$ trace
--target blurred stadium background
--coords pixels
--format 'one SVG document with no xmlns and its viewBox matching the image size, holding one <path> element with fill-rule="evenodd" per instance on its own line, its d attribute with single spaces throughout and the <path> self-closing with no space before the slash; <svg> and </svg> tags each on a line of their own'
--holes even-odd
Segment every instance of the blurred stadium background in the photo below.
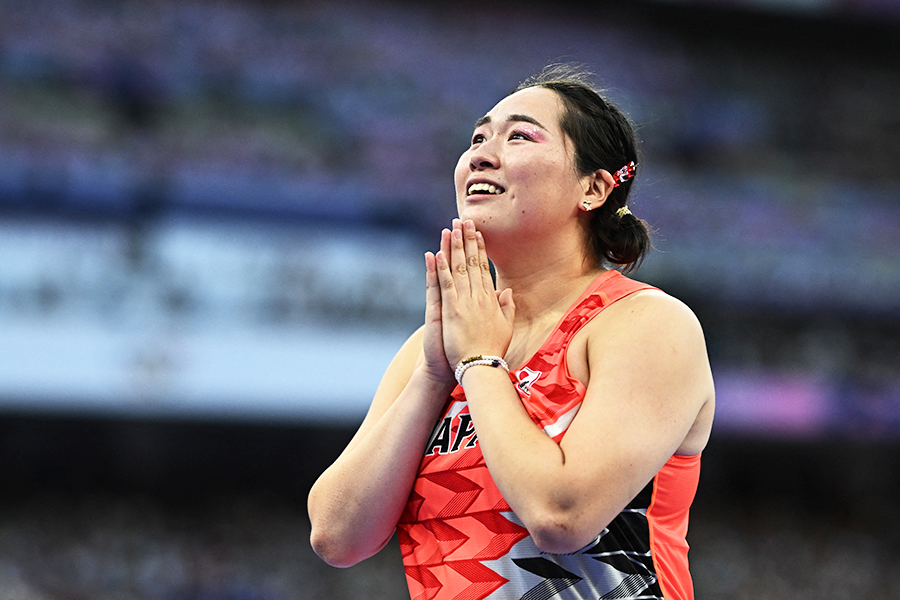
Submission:
<svg viewBox="0 0 900 600">
<path fill-rule="evenodd" d="M 527 75 L 558 59 L 590 65 L 640 127 L 644 154 L 633 210 L 658 228 L 657 250 L 636 275 L 687 301 L 705 324 L 720 406 L 688 537 L 698 599 L 900 598 L 900 109 L 900 3 L 890 0 L 709 0 L 539 3 L 285 2 L 278 0 L 0 1 L 0 598 L 11 600 L 277 600 L 407 597 L 396 546 L 347 571 L 324 566 L 308 549 L 305 491 L 349 439 L 393 351 L 422 318 L 422 254 L 453 215 L 452 169 L 476 119 Z"/>
</svg>

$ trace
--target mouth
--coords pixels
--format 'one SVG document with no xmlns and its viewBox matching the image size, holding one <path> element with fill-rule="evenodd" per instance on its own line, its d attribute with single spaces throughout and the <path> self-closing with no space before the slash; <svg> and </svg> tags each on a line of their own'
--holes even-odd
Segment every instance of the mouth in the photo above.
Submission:
<svg viewBox="0 0 900 600">
<path fill-rule="evenodd" d="M 468 187 L 467 192 L 469 196 L 482 194 L 491 195 L 499 195 L 505 192 L 505 188 L 488 183 L 474 183 Z"/>
</svg>

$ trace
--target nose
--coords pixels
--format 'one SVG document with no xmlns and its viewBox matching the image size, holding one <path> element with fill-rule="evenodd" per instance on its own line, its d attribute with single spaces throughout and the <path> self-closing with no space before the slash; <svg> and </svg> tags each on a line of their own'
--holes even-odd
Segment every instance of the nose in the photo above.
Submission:
<svg viewBox="0 0 900 600">
<path fill-rule="evenodd" d="M 471 170 L 495 169 L 499 167 L 499 156 L 490 140 L 486 140 L 473 149 L 469 158 L 469 163 Z"/>
</svg>

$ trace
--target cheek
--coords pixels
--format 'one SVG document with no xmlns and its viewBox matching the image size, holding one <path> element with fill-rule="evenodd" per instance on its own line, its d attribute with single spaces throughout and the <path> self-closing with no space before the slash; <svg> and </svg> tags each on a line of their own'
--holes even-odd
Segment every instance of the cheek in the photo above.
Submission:
<svg viewBox="0 0 900 600">
<path fill-rule="evenodd" d="M 454 182 L 457 193 L 457 197 L 459 198 L 461 190 L 465 183 L 468 173 L 468 167 L 469 161 L 466 153 L 463 153 L 458 160 L 454 173 Z"/>
<path fill-rule="evenodd" d="M 523 161 L 520 165 L 509 165 L 509 173 L 518 182 L 529 189 L 543 193 L 551 190 L 558 193 L 569 186 L 568 178 L 564 177 L 564 171 L 556 161 L 549 161 L 545 160 L 539 160 Z"/>
<path fill-rule="evenodd" d="M 538 202 L 530 209 L 544 215 L 555 213 L 563 206 L 574 205 L 580 194 L 580 187 L 578 181 L 565 164 L 559 163 L 545 163 L 541 164 L 532 164 L 530 168 L 521 172 L 521 181 L 526 182 L 525 186 L 529 191 L 529 195 Z"/>
<path fill-rule="evenodd" d="M 469 173 L 469 153 L 464 151 L 456 162 L 456 167 L 453 171 L 453 178 L 457 185 L 464 181 Z"/>
</svg>

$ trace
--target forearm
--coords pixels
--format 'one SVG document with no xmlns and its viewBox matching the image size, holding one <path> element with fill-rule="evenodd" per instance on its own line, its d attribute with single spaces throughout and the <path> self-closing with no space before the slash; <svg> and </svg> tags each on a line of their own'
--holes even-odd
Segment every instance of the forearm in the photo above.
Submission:
<svg viewBox="0 0 900 600">
<path fill-rule="evenodd" d="M 463 379 L 472 419 L 478 433 L 478 442 L 493 480 L 503 496 L 542 550 L 553 552 L 568 552 L 584 545 L 602 528 L 602 524 L 594 526 L 581 515 L 588 507 L 577 491 L 577 466 L 568 464 L 563 449 L 533 422 L 503 370 L 482 367 L 469 369 Z M 614 517 L 619 509 L 610 506 L 609 519 Z"/>
<path fill-rule="evenodd" d="M 311 541 L 314 549 L 325 561 L 336 566 L 349 566 L 377 552 L 390 538 L 406 503 L 423 455 L 424 447 L 452 386 L 446 383 L 434 382 L 417 370 L 403 390 L 381 417 L 322 474 L 309 493 L 308 506 L 312 527 Z"/>
</svg>

